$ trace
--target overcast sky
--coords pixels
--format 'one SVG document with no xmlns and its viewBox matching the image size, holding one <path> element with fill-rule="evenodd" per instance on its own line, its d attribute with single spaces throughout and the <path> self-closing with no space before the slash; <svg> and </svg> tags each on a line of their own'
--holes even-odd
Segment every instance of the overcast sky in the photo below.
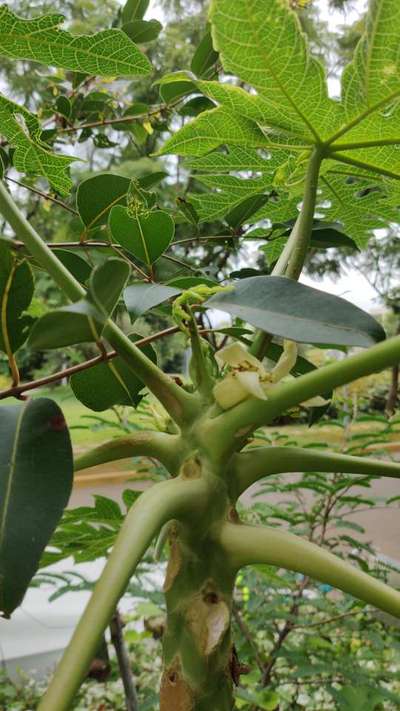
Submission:
<svg viewBox="0 0 400 711">
<path fill-rule="evenodd" d="M 363 277 L 353 270 L 349 270 L 342 278 L 335 282 L 327 278 L 318 282 L 302 276 L 302 282 L 343 297 L 360 307 L 369 310 L 378 309 L 378 302 L 374 291 Z M 348 10 L 344 13 L 330 9 L 327 0 L 313 0 L 318 7 L 322 19 L 326 21 L 331 31 L 340 31 L 340 27 L 344 24 L 352 24 L 366 8 L 367 0 L 353 0 L 349 3 Z M 146 17 L 163 19 L 158 0 L 152 0 Z M 340 81 L 331 78 L 329 88 L 332 95 L 338 96 L 340 91 Z"/>
</svg>

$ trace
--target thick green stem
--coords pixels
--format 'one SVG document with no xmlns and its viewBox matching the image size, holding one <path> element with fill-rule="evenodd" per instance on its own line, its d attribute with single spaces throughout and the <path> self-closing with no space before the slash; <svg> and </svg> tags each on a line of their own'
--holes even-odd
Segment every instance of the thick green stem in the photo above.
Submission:
<svg viewBox="0 0 400 711">
<path fill-rule="evenodd" d="M 232 568 L 225 565 L 224 552 L 216 539 L 215 532 L 229 515 L 230 503 L 226 486 L 218 472 L 209 467 L 208 458 L 199 454 L 196 466 L 208 488 L 208 504 L 202 515 L 187 526 L 184 522 L 175 524 L 170 529 L 170 556 L 164 588 L 167 606 L 167 624 L 163 639 L 164 659 L 164 672 L 161 686 L 160 711 L 231 711 L 233 704 L 232 694 L 233 676 L 231 671 L 232 649 L 230 634 L 232 599 L 235 574 Z"/>
<path fill-rule="evenodd" d="M 306 176 L 303 200 L 300 212 L 289 238 L 272 273 L 277 276 L 285 276 L 297 280 L 301 273 L 307 254 L 310 242 L 313 224 L 318 185 L 318 180 L 322 159 L 321 149 L 315 148 L 311 154 Z"/>
<path fill-rule="evenodd" d="M 146 431 L 123 437 L 117 438 L 95 448 L 83 454 L 75 459 L 74 466 L 75 472 L 106 463 L 137 456 L 146 456 L 154 458 L 161 462 L 168 470 L 172 474 L 176 474 L 179 467 L 180 461 L 178 447 L 180 440 L 180 436 L 152 431 Z"/>
<path fill-rule="evenodd" d="M 286 276 L 295 280 L 299 279 L 308 251 L 311 237 L 317 194 L 319 173 L 323 156 L 320 148 L 316 147 L 311 154 L 305 179 L 303 200 L 300 212 L 286 244 L 272 272 L 273 276 Z M 265 355 L 272 336 L 262 331 L 257 331 L 250 352 L 261 360 Z"/>
<path fill-rule="evenodd" d="M 160 401 L 174 420 L 179 424 L 188 420 L 197 411 L 193 396 L 182 389 L 137 348 L 114 322 L 108 319 L 104 331 L 104 336 L 126 362 Z M 17 236 L 25 245 L 31 254 L 37 261 L 50 275 L 68 298 L 73 302 L 85 297 L 86 292 L 82 286 L 64 266 L 35 231 L 22 214 L 2 182 L 0 180 L 0 212 L 13 229 Z"/>
<path fill-rule="evenodd" d="M 204 505 L 205 486 L 203 480 L 189 480 L 175 479 L 157 484 L 140 496 L 138 500 L 128 513 L 109 558 L 92 596 L 58 667 L 47 691 L 39 705 L 38 711 L 68 711 L 71 707 L 74 696 L 88 669 L 104 631 L 109 624 L 119 600 L 144 553 L 159 530 L 168 520 L 183 518 L 192 514 L 192 508 L 201 509 Z"/>
<path fill-rule="evenodd" d="M 261 564 L 273 565 L 304 574 L 348 593 L 396 617 L 400 617 L 400 593 L 382 582 L 363 572 L 325 550 L 288 532 L 279 529 L 264 527 L 257 527 L 227 523 L 222 528 L 220 540 L 229 561 L 237 570 L 246 565 Z"/>
<path fill-rule="evenodd" d="M 341 361 L 325 366 L 286 383 L 279 384 L 269 391 L 267 400 L 250 398 L 212 420 L 204 425 L 202 435 L 214 449 L 214 457 L 223 461 L 234 450 L 229 450 L 229 440 L 238 442 L 250 434 L 259 426 L 266 425 L 283 413 L 307 400 L 362 377 L 392 366 L 400 362 L 400 335 L 382 342 L 365 351 Z"/>
<path fill-rule="evenodd" d="M 383 461 L 366 457 L 359 457 L 299 448 L 300 447 L 257 447 L 234 456 L 233 460 L 232 483 L 231 482 L 233 496 L 239 496 L 250 486 L 263 477 L 279 473 L 290 472 L 304 472 L 317 471 L 337 473 L 343 473 L 400 478 L 400 463 Z"/>
</svg>

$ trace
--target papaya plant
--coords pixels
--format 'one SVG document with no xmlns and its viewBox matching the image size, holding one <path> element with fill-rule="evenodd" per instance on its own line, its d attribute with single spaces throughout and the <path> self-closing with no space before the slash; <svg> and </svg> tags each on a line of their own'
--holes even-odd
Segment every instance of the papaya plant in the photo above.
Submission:
<svg viewBox="0 0 400 711">
<path fill-rule="evenodd" d="M 3 166 L 49 181 L 50 189 L 67 197 L 72 184 L 68 169 L 76 157 L 55 152 L 59 138 L 85 129 L 130 123 L 149 133 L 173 108 L 197 99 L 195 117 L 169 138 L 158 153 L 189 157 L 187 167 L 202 190 L 181 198 L 176 211 L 163 206 L 162 193 L 151 190 L 161 177 L 152 174 L 134 179 L 108 173 L 96 174 L 78 185 L 76 200 L 80 234 L 68 250 L 88 249 L 95 256 L 88 274 L 88 262 L 60 254 L 35 231 L 2 181 L 0 185 L 0 212 L 14 234 L 1 238 L 1 347 L 7 357 L 13 384 L 0 397 L 24 398 L 35 388 L 69 375 L 75 396 L 98 412 L 115 405 L 137 407 L 145 388 L 159 407 L 158 425 L 109 442 L 75 459 L 74 471 L 134 455 L 151 456 L 163 465 L 171 477 L 147 489 L 129 510 L 92 596 L 39 707 L 40 711 L 62 711 L 70 706 L 130 578 L 154 538 L 169 545 L 169 561 L 164 587 L 167 611 L 160 709 L 190 711 L 233 709 L 233 688 L 242 671 L 231 643 L 232 594 L 238 572 L 248 565 L 265 564 L 291 570 L 338 588 L 395 616 L 400 616 L 400 593 L 317 545 L 285 531 L 242 523 L 236 505 L 244 490 L 267 475 L 298 471 L 400 477 L 399 463 L 293 447 L 261 446 L 249 448 L 255 430 L 298 408 L 309 410 L 313 421 L 327 405 L 335 388 L 400 362 L 400 336 L 388 339 L 378 321 L 346 301 L 298 283 L 311 243 L 326 239 L 349 240 L 363 249 L 374 230 L 399 222 L 398 98 L 400 94 L 398 42 L 400 13 L 397 0 L 371 0 L 364 34 L 343 76 L 341 100 L 329 98 L 324 68 L 310 52 L 292 3 L 279 0 L 210 0 L 210 30 L 191 71 L 165 76 L 160 83 L 161 105 L 114 117 L 43 131 L 38 117 L 4 96 L 0 98 L 0 131 L 9 149 Z M 66 502 L 73 468 L 64 420 L 51 401 L 40 399 L 1 409 L 1 426 L 0 598 L 3 614 L 9 616 L 18 604 Z M 59 28 L 60 15 L 27 20 L 16 17 L 6 5 L 0 7 L 0 53 L 8 58 L 33 60 L 52 67 L 76 83 L 96 77 L 144 77 L 151 72 L 150 62 L 133 41 L 148 4 L 128 1 L 111 29 L 89 36 L 77 36 Z M 207 237 L 242 244 L 249 237 L 265 239 L 273 273 L 220 283 L 201 273 L 174 280 L 162 267 L 180 246 L 174 232 L 184 219 L 198 241 L 200 224 L 224 217 L 226 233 Z M 26 340 L 33 350 L 60 349 L 82 343 L 94 343 L 99 355 L 51 377 L 21 384 L 17 350 Z M 150 342 L 179 330 L 187 337 L 192 353 L 188 379 L 172 378 L 157 365 Z M 40 268 L 54 280 L 69 303 L 36 318 L 29 315 L 33 272 Z M 132 320 L 162 304 L 176 325 L 144 338 L 126 328 L 126 313 Z M 365 349 L 318 369 L 298 354 L 298 343 Z M 216 308 L 235 318 L 223 348 L 214 348 L 201 324 L 201 315 Z M 220 64 L 229 80 L 215 80 Z"/>
</svg>

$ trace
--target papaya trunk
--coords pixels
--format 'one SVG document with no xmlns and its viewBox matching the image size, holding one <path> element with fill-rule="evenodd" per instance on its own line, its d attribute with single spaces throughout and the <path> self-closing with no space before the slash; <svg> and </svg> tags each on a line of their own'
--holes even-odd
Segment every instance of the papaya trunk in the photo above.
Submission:
<svg viewBox="0 0 400 711">
<path fill-rule="evenodd" d="M 162 678 L 160 696 L 160 711 L 230 711 L 234 708 L 233 695 L 234 657 L 230 633 L 233 589 L 235 574 L 231 567 L 226 565 L 226 557 L 214 534 L 229 515 L 230 508 L 227 496 L 221 489 L 226 489 L 220 477 L 207 474 L 210 489 L 215 487 L 215 496 L 210 498 L 210 505 L 205 518 L 196 529 L 177 522 L 171 522 L 169 531 L 170 556 L 164 586 L 167 608 L 167 620 L 163 643 L 164 653 L 164 670 Z"/>
</svg>

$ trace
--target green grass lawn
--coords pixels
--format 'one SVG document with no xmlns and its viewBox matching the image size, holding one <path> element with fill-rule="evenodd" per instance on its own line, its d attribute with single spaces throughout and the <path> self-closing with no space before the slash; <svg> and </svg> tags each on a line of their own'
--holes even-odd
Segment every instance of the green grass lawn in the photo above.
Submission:
<svg viewBox="0 0 400 711">
<path fill-rule="evenodd" d="M 57 402 L 61 408 L 71 433 L 71 437 L 74 448 L 79 449 L 87 449 L 121 434 L 121 430 L 117 427 L 118 421 L 116 414 L 111 410 L 100 413 L 96 413 L 86 407 L 77 400 L 68 386 L 60 386 L 52 389 L 42 389 L 35 391 L 31 394 L 31 398 L 46 397 L 51 398 Z M 4 404 L 12 404 L 16 401 L 11 398 L 3 401 Z"/>
</svg>

